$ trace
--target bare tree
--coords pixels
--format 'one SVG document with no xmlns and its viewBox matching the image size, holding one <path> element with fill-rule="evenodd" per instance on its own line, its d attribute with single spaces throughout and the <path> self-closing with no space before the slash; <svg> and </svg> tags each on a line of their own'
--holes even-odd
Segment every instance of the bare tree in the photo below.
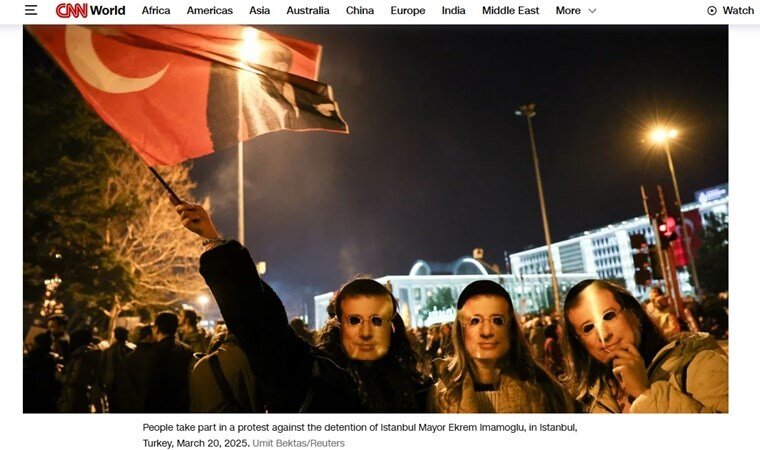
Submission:
<svg viewBox="0 0 760 450">
<path fill-rule="evenodd" d="M 102 311 L 113 321 L 124 310 L 145 307 L 151 310 L 162 309 L 190 299 L 208 291 L 198 269 L 201 247 L 197 237 L 187 232 L 180 222 L 174 207 L 170 202 L 166 192 L 136 155 L 130 151 L 114 152 L 110 162 L 123 176 L 110 178 L 105 193 L 105 203 L 110 206 L 129 204 L 133 210 L 128 219 L 110 222 L 106 232 L 106 245 L 113 249 L 118 260 L 125 266 L 133 281 L 133 291 L 124 296 L 115 296 L 111 309 Z M 182 200 L 193 201 L 191 191 L 196 187 L 190 177 L 190 164 L 157 169 Z M 209 202 L 206 198 L 204 207 L 209 208 Z"/>
</svg>

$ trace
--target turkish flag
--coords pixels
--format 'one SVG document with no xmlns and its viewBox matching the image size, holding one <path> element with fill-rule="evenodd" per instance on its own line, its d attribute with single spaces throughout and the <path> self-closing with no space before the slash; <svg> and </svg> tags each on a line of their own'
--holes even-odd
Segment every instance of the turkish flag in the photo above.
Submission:
<svg viewBox="0 0 760 450">
<path fill-rule="evenodd" d="M 341 117 L 330 87 L 317 81 L 322 46 L 244 26 L 101 26 L 89 27 L 70 25 L 66 26 L 28 26 L 29 30 L 62 68 L 86 100 L 104 120 L 124 138 L 150 166 L 175 164 L 233 146 L 263 133 L 285 129 L 300 131 L 321 130 L 348 133 L 348 127 Z"/>
<path fill-rule="evenodd" d="M 701 215 L 699 209 L 695 208 L 684 212 L 685 225 L 688 229 L 690 238 L 692 255 L 701 247 L 701 241 L 700 236 L 703 230 Z M 677 267 L 681 267 L 689 265 L 688 255 L 686 252 L 686 243 L 684 237 L 683 223 L 677 230 L 679 238 L 672 242 L 671 245 L 673 248 Z"/>
</svg>

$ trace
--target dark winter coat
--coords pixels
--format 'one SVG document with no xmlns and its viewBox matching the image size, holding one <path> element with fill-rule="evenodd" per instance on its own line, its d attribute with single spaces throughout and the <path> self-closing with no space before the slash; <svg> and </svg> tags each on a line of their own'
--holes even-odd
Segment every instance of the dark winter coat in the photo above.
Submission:
<svg viewBox="0 0 760 450">
<path fill-rule="evenodd" d="M 181 413 L 190 411 L 189 384 L 190 371 L 194 362 L 193 353 L 189 347 L 172 336 L 150 345 L 138 344 L 137 349 L 126 356 L 121 369 L 115 378 L 113 412 Z"/>
<path fill-rule="evenodd" d="M 190 412 L 189 383 L 190 372 L 194 363 L 193 351 L 185 344 L 177 340 L 173 336 L 165 338 L 154 345 L 148 350 L 151 361 L 151 372 L 146 391 L 145 411 L 151 413 L 184 412 Z"/>
<path fill-rule="evenodd" d="M 97 368 L 101 351 L 95 345 L 85 345 L 77 348 L 71 352 L 70 359 L 65 363 L 63 371 L 56 375 L 61 384 L 62 388 L 58 406 L 60 412 L 71 413 L 91 413 L 91 391 L 96 382 L 97 376 Z"/>
<path fill-rule="evenodd" d="M 57 365 L 60 358 L 46 348 L 38 348 L 29 352 L 23 359 L 23 413 L 52 413 L 57 412 L 57 402 L 60 395 L 61 388 L 60 384 L 56 379 Z"/>
<path fill-rule="evenodd" d="M 393 387 L 379 375 L 383 366 L 391 363 L 387 357 L 375 362 L 372 369 L 365 369 L 352 363 L 343 355 L 330 354 L 309 344 L 297 336 L 289 325 L 283 304 L 274 291 L 260 279 L 249 252 L 237 242 L 230 241 L 204 253 L 201 258 L 201 271 L 218 304 L 230 332 L 234 334 L 248 358 L 264 404 L 269 412 L 319 412 L 340 413 L 363 412 L 423 412 L 429 384 L 417 383 L 411 380 L 397 380 Z M 369 386 L 376 392 L 383 392 L 386 404 L 369 403 L 362 398 L 360 386 Z"/>
<path fill-rule="evenodd" d="M 149 350 L 155 344 L 143 342 L 137 344 L 136 349 L 125 356 L 114 376 L 113 395 L 109 400 L 110 412 L 144 412 L 147 387 L 151 375 L 152 365 L 152 354 Z"/>
</svg>

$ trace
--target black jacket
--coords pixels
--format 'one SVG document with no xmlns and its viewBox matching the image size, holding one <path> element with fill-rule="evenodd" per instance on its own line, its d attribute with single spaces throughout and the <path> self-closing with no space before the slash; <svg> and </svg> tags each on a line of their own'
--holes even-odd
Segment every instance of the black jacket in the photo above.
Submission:
<svg viewBox="0 0 760 450">
<path fill-rule="evenodd" d="M 423 412 L 430 383 L 403 379 L 392 387 L 379 378 L 373 379 L 373 370 L 366 370 L 363 375 L 343 355 L 330 355 L 302 340 L 289 325 L 283 304 L 274 291 L 260 279 L 253 261 L 247 250 L 235 241 L 230 241 L 202 254 L 200 270 L 216 300 L 230 332 L 236 336 L 241 347 L 247 356 L 268 412 L 320 412 L 339 413 L 362 412 Z M 379 391 L 389 393 L 387 405 L 371 406 L 360 395 L 359 382 L 365 385 L 380 386 Z M 395 401 L 390 397 L 399 397 L 399 385 L 409 401 Z M 374 365 L 382 365 L 385 361 L 381 360 Z"/>
<path fill-rule="evenodd" d="M 109 400 L 110 412 L 122 413 L 127 412 L 145 412 L 145 401 L 148 383 L 151 375 L 152 359 L 150 349 L 154 343 L 138 343 L 134 351 L 126 355 L 119 365 L 114 376 L 113 394 Z"/>
<path fill-rule="evenodd" d="M 145 406 L 145 411 L 152 413 L 179 412 L 190 412 L 189 383 L 190 372 L 195 361 L 190 347 L 171 336 L 159 341 L 148 350 L 152 358 L 152 370 L 147 388 Z"/>
<path fill-rule="evenodd" d="M 62 388 L 55 376 L 59 357 L 45 348 L 38 348 L 29 352 L 23 359 L 23 413 L 52 413 L 57 412 L 57 402 Z"/>
<path fill-rule="evenodd" d="M 194 363 L 193 352 L 189 347 L 172 336 L 150 345 L 139 344 L 136 350 L 128 354 L 115 377 L 114 400 L 111 406 L 113 412 L 183 413 L 190 412 L 189 382 L 190 372 Z"/>
</svg>

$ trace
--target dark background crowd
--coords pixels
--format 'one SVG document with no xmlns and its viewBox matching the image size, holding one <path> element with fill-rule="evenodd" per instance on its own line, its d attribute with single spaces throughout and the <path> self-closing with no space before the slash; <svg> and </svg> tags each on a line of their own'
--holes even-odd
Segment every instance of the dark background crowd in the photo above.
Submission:
<svg viewBox="0 0 760 450">
<path fill-rule="evenodd" d="M 255 382 L 248 359 L 222 321 L 217 322 L 211 330 L 201 327 L 199 313 L 185 306 L 180 312 L 166 311 L 159 313 L 151 324 L 139 324 L 130 330 L 119 326 L 114 328 L 110 340 L 101 338 L 91 329 L 85 328 L 69 331 L 66 315 L 53 315 L 46 320 L 46 330 L 35 335 L 25 347 L 23 369 L 24 413 L 117 413 L 140 412 L 154 413 L 185 412 L 264 412 L 267 408 L 258 401 Z M 682 331 L 707 331 L 727 347 L 728 331 L 728 297 L 706 298 L 700 301 L 687 297 L 684 304 L 690 313 L 687 317 L 677 317 L 668 297 L 655 287 L 641 304 L 664 334 L 672 336 Z M 560 339 L 563 324 L 556 313 L 544 312 L 521 315 L 520 322 L 535 358 L 561 382 L 565 381 L 566 362 Z M 440 323 L 424 327 L 408 329 L 408 336 L 426 374 L 437 379 L 436 361 L 453 355 L 452 323 Z M 309 343 L 313 343 L 316 335 L 299 317 L 289 323 L 296 334 Z"/>
</svg>

